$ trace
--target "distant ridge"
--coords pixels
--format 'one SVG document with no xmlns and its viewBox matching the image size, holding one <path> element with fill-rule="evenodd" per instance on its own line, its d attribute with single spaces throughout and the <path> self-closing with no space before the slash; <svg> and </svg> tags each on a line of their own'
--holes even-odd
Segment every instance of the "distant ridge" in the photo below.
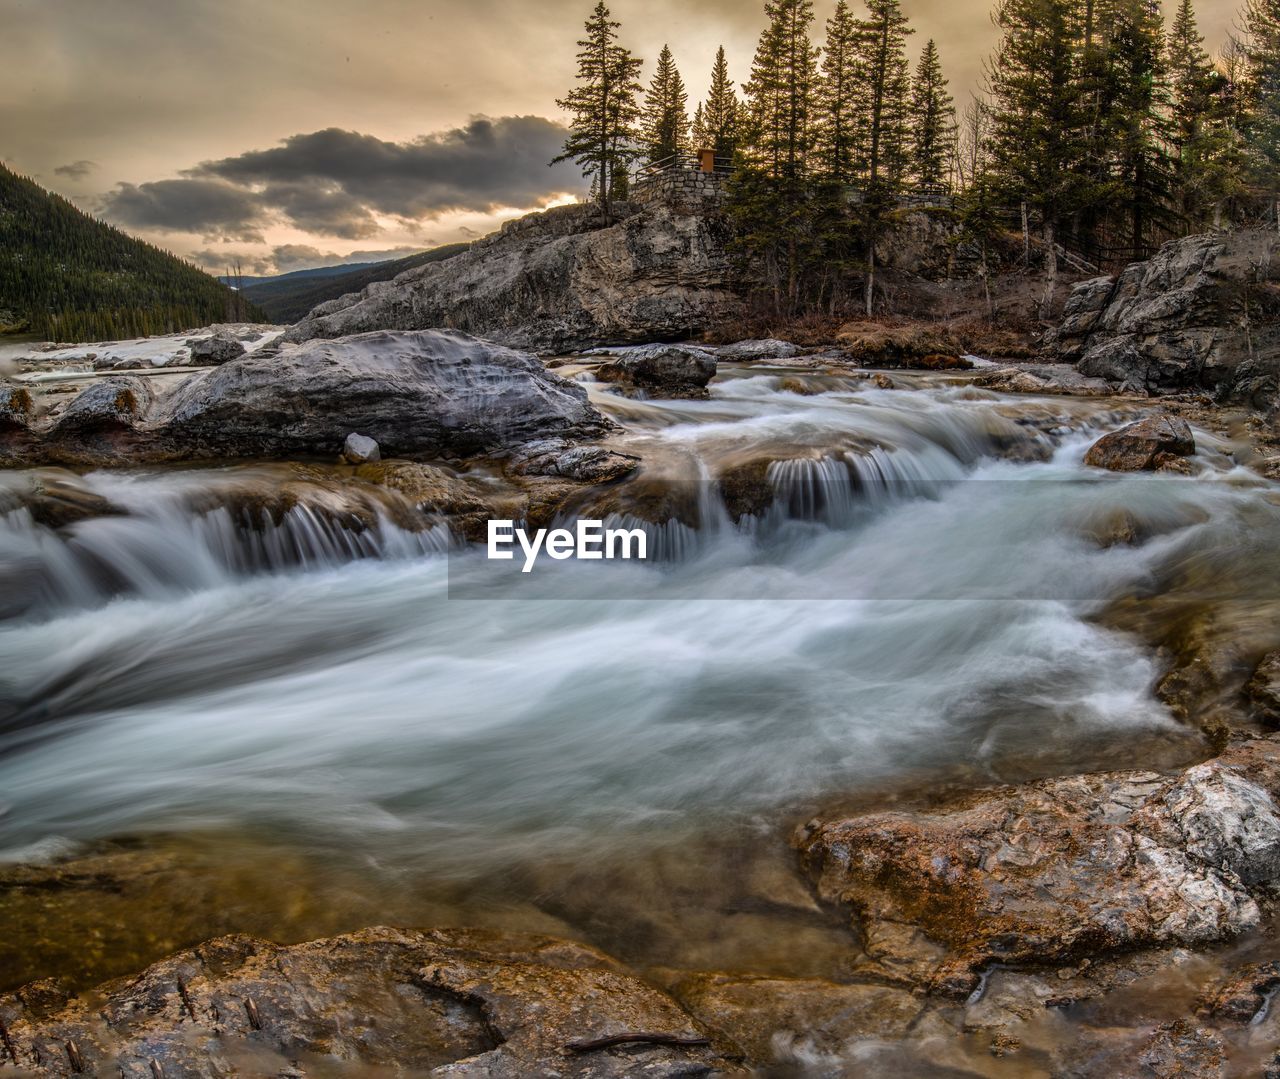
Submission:
<svg viewBox="0 0 1280 1079">
<path fill-rule="evenodd" d="M 67 342 L 120 339 L 187 330 L 222 321 L 267 321 L 266 315 L 248 299 L 187 262 L 98 220 L 33 181 L 0 165 L 0 333 L 24 333 Z"/>
<path fill-rule="evenodd" d="M 319 304 L 352 292 L 358 292 L 373 282 L 391 279 L 406 271 L 425 264 L 445 260 L 470 249 L 469 243 L 455 243 L 387 262 L 323 268 L 319 270 L 299 271 L 245 285 L 243 294 L 264 310 L 272 322 L 291 323 L 300 320 Z"/>
</svg>

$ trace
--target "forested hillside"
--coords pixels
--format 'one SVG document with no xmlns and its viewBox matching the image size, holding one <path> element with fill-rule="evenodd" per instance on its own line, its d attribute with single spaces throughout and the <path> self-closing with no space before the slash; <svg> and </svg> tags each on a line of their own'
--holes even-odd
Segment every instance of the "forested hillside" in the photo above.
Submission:
<svg viewBox="0 0 1280 1079">
<path fill-rule="evenodd" d="M 0 332 L 24 332 L 62 341 L 118 339 L 191 329 L 217 321 L 267 321 L 263 312 L 247 299 L 188 263 L 91 217 L 63 198 L 0 166 Z"/>
<path fill-rule="evenodd" d="M 354 267 L 345 273 L 327 273 L 320 275 L 304 272 L 245 286 L 245 296 L 260 307 L 275 322 L 296 322 L 319 304 L 352 292 L 358 292 L 373 282 L 391 279 L 408 270 L 418 266 L 447 259 L 468 249 L 468 243 L 456 243 L 391 261 Z"/>
</svg>

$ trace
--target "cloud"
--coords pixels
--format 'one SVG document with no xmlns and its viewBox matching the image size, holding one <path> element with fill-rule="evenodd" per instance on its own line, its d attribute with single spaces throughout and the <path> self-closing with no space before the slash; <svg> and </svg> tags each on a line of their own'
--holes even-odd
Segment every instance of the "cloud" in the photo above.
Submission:
<svg viewBox="0 0 1280 1079">
<path fill-rule="evenodd" d="M 102 199 L 101 210 L 111 221 L 136 228 L 197 233 L 211 240 L 262 242 L 262 229 L 280 223 L 317 236 L 351 240 L 368 239 L 383 231 L 378 218 L 396 218 L 407 229 L 450 212 L 488 213 L 503 207 L 535 208 L 564 193 L 583 190 L 581 175 L 570 165 L 547 166 L 562 147 L 566 131 L 562 124 L 534 115 L 491 119 L 479 117 L 460 127 L 398 143 L 337 127 L 291 137 L 277 147 L 204 162 L 181 173 L 181 178 L 136 184 L 122 183 Z"/>
<path fill-rule="evenodd" d="M 318 232 L 332 227 L 360 228 L 367 215 L 376 213 L 418 221 L 452 211 L 489 212 L 501 207 L 531 207 L 560 192 L 580 190 L 584 185 L 576 169 L 568 165 L 547 167 L 562 147 L 566 132 L 562 124 L 537 116 L 510 116 L 494 119 L 475 117 L 466 125 L 398 144 L 357 132 L 333 128 L 289 137 L 280 146 L 203 163 L 184 174 L 191 177 L 213 177 L 257 190 L 296 224 L 314 223 Z"/>
<path fill-rule="evenodd" d="M 157 180 L 141 184 L 121 183 L 102 198 L 101 211 L 112 222 L 136 228 L 198 233 L 209 239 L 235 240 L 243 242 L 263 242 L 262 229 L 270 222 L 270 215 L 254 192 L 223 181 L 211 179 Z"/>
<path fill-rule="evenodd" d="M 54 173 L 76 181 L 83 180 L 97 167 L 95 162 L 83 159 L 56 167 Z"/>
<path fill-rule="evenodd" d="M 269 253 L 255 252 L 232 252 L 226 249 L 205 249 L 194 252 L 191 257 L 197 264 L 215 273 L 224 273 L 229 266 L 239 263 L 242 272 L 249 276 L 272 276 L 298 270 L 341 265 L 389 261 L 417 253 L 424 248 L 407 245 L 375 250 L 356 250 L 344 255 L 305 244 L 285 244 L 275 246 Z"/>
</svg>

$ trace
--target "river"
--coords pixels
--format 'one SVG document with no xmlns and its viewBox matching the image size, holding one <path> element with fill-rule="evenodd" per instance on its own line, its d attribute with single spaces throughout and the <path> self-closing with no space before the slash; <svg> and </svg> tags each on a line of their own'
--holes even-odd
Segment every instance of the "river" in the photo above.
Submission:
<svg viewBox="0 0 1280 1079">
<path fill-rule="evenodd" d="M 224 486 L 273 483 L 273 465 L 88 473 L 82 484 L 131 511 L 51 531 L 15 507 L 0 518 L 0 572 L 7 616 L 0 626 L 0 851 L 7 862 L 41 860 L 117 839 L 172 853 L 211 890 L 164 941 L 238 928 L 293 939 L 376 921 L 469 920 L 550 928 L 587 937 L 633 961 L 833 974 L 844 930 L 794 897 L 786 834 L 818 804 L 873 801 L 936 783 L 1014 779 L 1115 763 L 1173 764 L 1205 753 L 1200 737 L 1175 720 L 1151 692 L 1160 668 L 1148 645 L 1098 617 L 1110 604 L 1182 581 L 1229 593 L 1269 587 L 1280 542 L 1278 487 L 1232 464 L 1215 436 L 1197 431 L 1199 475 L 1112 475 L 1082 467 L 1084 448 L 1134 410 L 1115 401 L 1000 396 L 942 376 L 909 376 L 913 390 L 882 390 L 859 378 L 757 367 L 723 368 L 708 401 L 631 401 L 591 383 L 593 399 L 623 425 L 613 444 L 645 459 L 645 480 L 688 497 L 698 527 L 672 522 L 653 529 L 653 561 L 542 564 L 519 581 L 438 530 L 342 529 L 303 510 L 253 529 L 202 497 Z M 56 942 L 29 941 L 0 982 L 47 973 L 115 974 L 162 945 L 132 944 L 80 971 Z M 733 522 L 713 477 L 759 460 L 777 502 L 764 519 Z M 1138 521 L 1151 538 L 1138 545 L 1099 542 L 1118 513 Z"/>
</svg>

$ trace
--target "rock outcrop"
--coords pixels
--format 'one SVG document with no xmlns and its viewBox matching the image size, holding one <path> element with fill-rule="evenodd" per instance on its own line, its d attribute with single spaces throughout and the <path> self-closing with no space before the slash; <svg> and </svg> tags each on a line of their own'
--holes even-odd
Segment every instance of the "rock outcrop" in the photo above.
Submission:
<svg viewBox="0 0 1280 1079">
<path fill-rule="evenodd" d="M 595 375 L 603 381 L 623 383 L 657 396 L 676 397 L 705 396 L 707 386 L 718 370 L 715 354 L 699 347 L 683 345 L 655 345 L 624 350 L 598 368 Z"/>
<path fill-rule="evenodd" d="M 50 983 L 35 983 L 0 999 L 0 1071 L 60 1079 L 73 1072 L 133 1078 L 318 1074 L 352 1068 L 493 1079 L 537 1075 L 572 1077 L 677 1076 L 701 1075 L 726 1064 L 702 1029 L 672 998 L 620 969 L 611 959 L 590 947 L 552 938 L 461 929 L 419 932 L 379 928 L 288 947 L 242 936 L 218 938 L 155 964 L 135 978 L 110 983 L 83 997 L 71 997 Z"/>
<path fill-rule="evenodd" d="M 660 203 L 642 209 L 622 205 L 617 223 L 605 228 L 594 206 L 566 206 L 521 218 L 473 245 L 471 250 L 444 262 L 425 265 L 320 306 L 287 332 L 286 340 L 296 342 L 383 329 L 457 328 L 506 345 L 547 353 L 573 351 L 604 344 L 624 344 L 685 338 L 737 313 L 741 302 L 732 290 L 726 249 L 727 227 L 717 214 L 685 213 Z"/>
<path fill-rule="evenodd" d="M 1114 471 L 1146 471 L 1175 468 L 1182 464 L 1181 459 L 1195 454 L 1194 436 L 1188 424 L 1181 418 L 1162 415 L 1146 417 L 1101 437 L 1088 450 L 1084 459 L 1085 464 Z"/>
<path fill-rule="evenodd" d="M 270 356 L 253 354 L 189 376 L 168 394 L 154 396 L 146 379 L 125 375 L 98 379 L 54 416 L 37 417 L 20 390 L 9 393 L 10 408 L 0 419 L 0 462 L 14 464 L 41 462 L 109 464 L 201 458 L 332 456 L 341 452 L 347 435 L 354 430 L 377 442 L 385 455 L 455 457 L 503 452 L 532 440 L 553 437 L 579 439 L 597 436 L 610 425 L 588 402 L 585 389 L 546 371 L 532 356 L 449 331 L 392 332 L 380 331 L 332 341 L 317 341 Z"/>
<path fill-rule="evenodd" d="M 193 339 L 190 343 L 190 363 L 195 366 L 215 366 L 243 356 L 246 352 L 244 345 L 228 331 L 221 330 L 205 338 Z"/>
<path fill-rule="evenodd" d="M 1157 393 L 1206 390 L 1226 399 L 1270 407 L 1280 388 L 1280 234 L 1255 230 L 1223 235 L 1198 235 L 1165 244 L 1151 260 L 1130 265 L 1118 277 L 1093 279 L 1076 286 L 1065 307 L 1063 323 L 1047 338 L 1047 348 L 1059 359 L 1077 363 L 1083 374 L 1105 378 L 1125 389 Z"/>
<path fill-rule="evenodd" d="M 866 951 L 887 978 L 964 996 L 973 991 L 980 971 L 991 963 L 1052 965 L 1122 950 L 1219 941 L 1257 925 L 1261 914 L 1254 894 L 1280 877 L 1280 811 L 1274 797 L 1280 785 L 1280 741 L 1260 739 L 1233 748 L 1219 758 L 1170 777 L 1150 772 L 1126 771 L 1074 776 L 959 795 L 918 811 L 898 810 L 808 823 L 795 838 L 823 899 L 849 909 L 863 935 Z"/>
</svg>

